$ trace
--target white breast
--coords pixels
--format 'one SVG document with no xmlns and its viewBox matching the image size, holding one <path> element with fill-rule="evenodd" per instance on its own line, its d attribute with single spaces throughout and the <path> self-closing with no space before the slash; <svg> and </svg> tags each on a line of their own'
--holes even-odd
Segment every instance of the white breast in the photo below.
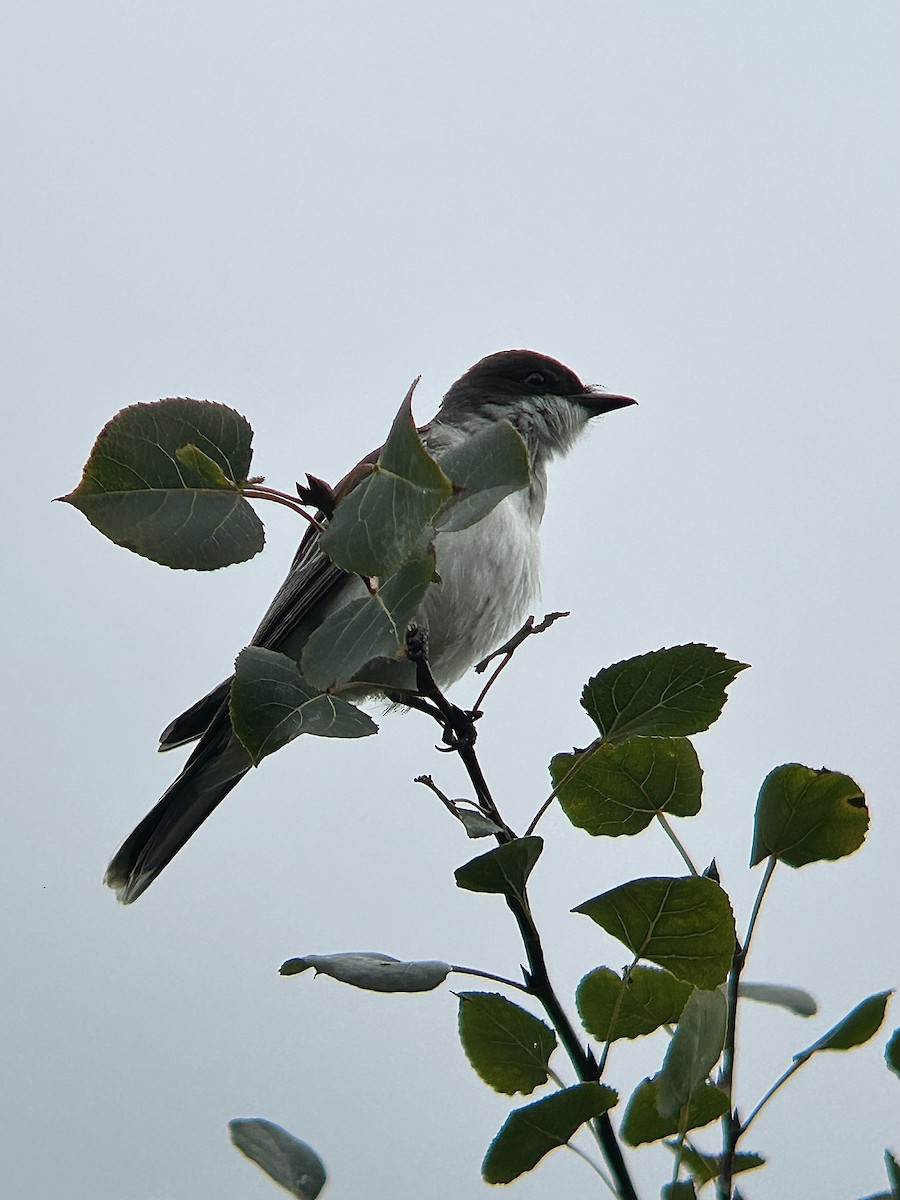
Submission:
<svg viewBox="0 0 900 1200">
<path fill-rule="evenodd" d="M 539 593 L 540 553 L 539 531 L 543 496 L 538 497 L 526 489 L 504 499 L 487 517 L 468 529 L 455 533 L 440 533 L 435 542 L 437 570 L 442 582 L 430 588 L 422 616 L 429 630 L 429 658 L 437 682 L 444 687 L 461 677 L 469 668 L 504 641 L 521 624 Z"/>
</svg>

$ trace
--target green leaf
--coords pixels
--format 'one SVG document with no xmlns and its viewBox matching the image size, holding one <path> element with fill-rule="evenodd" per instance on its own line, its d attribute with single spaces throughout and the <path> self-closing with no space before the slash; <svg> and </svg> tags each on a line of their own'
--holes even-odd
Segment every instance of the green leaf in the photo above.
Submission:
<svg viewBox="0 0 900 1200">
<path fill-rule="evenodd" d="M 894 1074 L 900 1076 L 900 1028 L 894 1030 L 885 1048 L 885 1060 L 888 1067 Z"/>
<path fill-rule="evenodd" d="M 661 1193 L 661 1200 L 696 1200 L 696 1193 L 694 1185 L 691 1180 L 682 1180 L 664 1184 Z"/>
<path fill-rule="evenodd" d="M 870 1040 L 880 1028 L 884 1020 L 888 1001 L 893 994 L 891 989 L 870 996 L 858 1004 L 853 1010 L 808 1048 L 794 1056 L 795 1061 L 806 1061 L 812 1054 L 822 1051 L 842 1051 L 854 1048 L 863 1044 Z"/>
<path fill-rule="evenodd" d="M 212 487 L 225 489 L 229 488 L 234 489 L 236 485 L 225 474 L 220 465 L 191 442 L 175 451 L 175 456 L 179 462 L 194 471 Z"/>
<path fill-rule="evenodd" d="M 675 1154 L 680 1152 L 682 1164 L 700 1187 L 717 1179 L 721 1172 L 721 1157 L 714 1155 L 702 1154 L 683 1142 L 668 1141 L 664 1144 Z M 759 1154 L 752 1152 L 737 1152 L 732 1159 L 732 1174 L 736 1175 L 765 1165 L 765 1159 Z"/>
<path fill-rule="evenodd" d="M 124 408 L 100 431 L 76 489 L 60 499 L 79 509 L 98 530 L 115 543 L 157 563 L 177 569 L 211 570 L 252 558 L 264 545 L 263 527 L 249 503 L 234 489 L 246 480 L 250 467 L 252 430 L 244 418 L 224 405 L 184 398 L 174 398 Z"/>
<path fill-rule="evenodd" d="M 502 894 L 524 899 L 527 880 L 543 849 L 543 839 L 537 836 L 530 836 L 516 839 L 495 848 L 459 867 L 455 872 L 456 885 L 462 889 L 485 893 Z"/>
<path fill-rule="evenodd" d="M 701 644 L 690 644 L 651 652 L 613 665 L 600 671 L 585 686 L 581 702 L 604 738 L 620 740 L 637 735 L 662 736 L 686 736 L 706 730 L 719 716 L 726 699 L 725 689 L 747 665 L 730 659 L 714 648 Z"/>
<path fill-rule="evenodd" d="M 705 1084 L 694 1094 L 686 1110 L 671 1117 L 660 1116 L 657 1104 L 657 1089 L 655 1080 L 645 1079 L 633 1093 L 623 1118 L 620 1131 L 622 1138 L 633 1147 L 658 1141 L 667 1137 L 705 1126 L 723 1115 L 728 1109 L 728 1096 L 713 1084 Z"/>
<path fill-rule="evenodd" d="M 661 1070 L 656 1077 L 658 1111 L 662 1117 L 675 1117 L 690 1101 L 699 1088 L 705 1085 L 707 1078 L 720 1057 L 724 1046 L 727 1014 L 727 1004 L 723 991 L 694 989 L 685 1005 L 671 1041 Z"/>
<path fill-rule="evenodd" d="M 311 683 L 324 690 L 358 677 L 362 668 L 377 659 L 398 659 L 405 656 L 405 640 L 408 626 L 413 623 L 429 586 L 434 578 L 434 553 L 430 550 L 421 557 L 407 562 L 374 593 L 362 599 L 348 603 L 326 618 L 310 636 L 305 645 L 301 658 L 303 674 Z"/>
<path fill-rule="evenodd" d="M 713 988 L 723 982 L 731 966 L 735 943 L 734 917 L 725 891 L 710 879 L 699 877 L 668 878 L 658 877 L 632 881 L 587 901 L 573 910 L 586 915 L 631 949 L 635 956 L 655 962 L 676 976 L 701 988 Z"/>
<path fill-rule="evenodd" d="M 335 563 L 346 570 L 366 577 L 385 578 L 394 574 L 408 558 L 418 554 L 431 535 L 431 523 L 440 508 L 452 495 L 452 484 L 425 449 L 412 419 L 410 389 L 395 419 L 386 443 L 371 473 L 353 488 L 339 503 L 320 541 L 322 548 Z"/>
<path fill-rule="evenodd" d="M 649 1034 L 663 1026 L 677 1022 L 692 988 L 690 984 L 676 978 L 668 972 L 641 966 L 637 966 L 625 972 L 623 978 L 607 967 L 600 967 L 586 975 L 579 983 L 576 994 L 576 1004 L 584 1027 L 600 1042 L 613 1041 L 621 1038 L 632 1039 Z"/>
<path fill-rule="evenodd" d="M 441 985 L 452 968 L 449 964 L 437 960 L 403 961 L 377 952 L 352 952 L 327 955 L 310 955 L 290 959 L 282 964 L 279 973 L 284 976 L 296 975 L 312 968 L 316 975 L 324 974 L 346 984 L 368 991 L 398 993 L 418 992 L 432 990 Z"/>
<path fill-rule="evenodd" d="M 325 694 L 304 680 L 292 658 L 257 646 L 249 646 L 238 655 L 230 699 L 230 713 L 233 730 L 255 764 L 302 734 L 330 737 L 353 738 L 375 734 L 378 728 L 368 715 L 339 697 Z"/>
<path fill-rule="evenodd" d="M 869 816 L 862 790 L 849 776 L 825 769 L 817 770 L 798 764 L 785 764 L 774 769 L 763 782 L 757 803 L 751 866 L 771 856 L 795 868 L 816 861 L 839 859 L 856 851 L 863 843 L 868 828 Z"/>
<path fill-rule="evenodd" d="M 608 1111 L 617 1101 L 617 1094 L 613 1089 L 598 1083 L 581 1083 L 558 1092 L 512 1112 L 492 1142 L 482 1164 L 482 1176 L 488 1184 L 508 1183 L 530 1170 L 549 1152 L 567 1143 L 582 1125 Z"/>
<path fill-rule="evenodd" d="M 299 1200 L 316 1200 L 326 1182 L 326 1173 L 322 1161 L 311 1147 L 272 1122 L 261 1118 L 244 1118 L 229 1121 L 229 1131 L 232 1142 L 241 1153 L 266 1173 L 269 1177 Z"/>
<path fill-rule="evenodd" d="M 527 1094 L 547 1081 L 549 1060 L 558 1043 L 555 1034 L 544 1022 L 497 993 L 462 992 L 459 996 L 459 1032 L 462 1045 L 471 1065 L 481 1079 L 496 1091 L 507 1094 L 522 1093 Z"/>
<path fill-rule="evenodd" d="M 480 520 L 508 495 L 529 486 L 531 477 L 528 453 L 523 439 L 507 421 L 499 421 L 443 453 L 440 462 L 441 468 L 457 489 L 441 510 L 435 525 L 444 532 L 457 531 L 468 527 Z"/>
<path fill-rule="evenodd" d="M 700 811 L 702 771 L 693 746 L 686 738 L 632 737 L 622 742 L 597 741 L 585 751 L 556 755 L 550 763 L 551 776 L 564 812 L 571 822 L 594 836 L 634 835 L 642 831 L 659 812 L 679 816 L 691 816 Z"/>
</svg>

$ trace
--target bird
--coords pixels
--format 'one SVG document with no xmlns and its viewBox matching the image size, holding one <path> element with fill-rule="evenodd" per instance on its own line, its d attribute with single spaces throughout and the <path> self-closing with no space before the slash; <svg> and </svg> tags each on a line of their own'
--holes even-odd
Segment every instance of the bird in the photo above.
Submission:
<svg viewBox="0 0 900 1200">
<path fill-rule="evenodd" d="M 485 518 L 464 530 L 437 532 L 434 545 L 438 582 L 428 589 L 416 623 L 427 631 L 428 663 L 438 687 L 447 689 L 518 627 L 539 591 L 540 529 L 546 503 L 548 462 L 567 453 L 595 417 L 635 404 L 634 399 L 585 384 L 563 363 L 533 350 L 500 350 L 481 359 L 450 386 L 433 420 L 417 429 L 424 446 L 439 464 L 443 454 L 499 421 L 508 421 L 521 436 L 529 454 L 530 484 L 502 500 Z M 231 683 L 230 677 L 173 720 L 160 736 L 161 752 L 197 741 L 178 776 L 112 857 L 103 880 L 128 905 L 144 892 L 251 767 L 251 760 L 232 730 L 228 707 Z M 298 663 L 306 640 L 328 615 L 367 593 L 365 582 L 334 564 L 319 544 L 321 523 L 327 514 L 319 513 L 320 521 L 306 530 L 286 577 L 249 643 L 290 656 Z M 377 681 L 389 698 L 391 689 L 415 687 L 415 672 L 411 661 L 384 661 L 366 666 L 363 678 Z M 345 478 L 352 479 L 362 465 L 377 460 L 376 450 Z"/>
</svg>

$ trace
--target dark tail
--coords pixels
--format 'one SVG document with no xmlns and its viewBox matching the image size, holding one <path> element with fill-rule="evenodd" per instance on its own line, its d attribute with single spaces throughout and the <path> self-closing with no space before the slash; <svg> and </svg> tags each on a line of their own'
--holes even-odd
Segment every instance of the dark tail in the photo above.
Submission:
<svg viewBox="0 0 900 1200">
<path fill-rule="evenodd" d="M 223 706 L 219 716 L 203 736 L 181 772 L 156 805 L 127 838 L 111 860 L 104 878 L 105 884 L 114 889 L 120 902 L 128 905 L 142 894 L 250 768 L 250 760 L 231 730 L 227 709 Z"/>
</svg>

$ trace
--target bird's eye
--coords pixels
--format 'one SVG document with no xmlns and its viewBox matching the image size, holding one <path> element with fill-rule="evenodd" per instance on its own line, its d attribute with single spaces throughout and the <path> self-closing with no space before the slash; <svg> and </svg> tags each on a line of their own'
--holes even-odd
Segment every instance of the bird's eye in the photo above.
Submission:
<svg viewBox="0 0 900 1200">
<path fill-rule="evenodd" d="M 545 382 L 545 376 L 539 372 L 532 372 L 525 377 L 524 382 L 527 386 L 542 386 Z"/>
</svg>

